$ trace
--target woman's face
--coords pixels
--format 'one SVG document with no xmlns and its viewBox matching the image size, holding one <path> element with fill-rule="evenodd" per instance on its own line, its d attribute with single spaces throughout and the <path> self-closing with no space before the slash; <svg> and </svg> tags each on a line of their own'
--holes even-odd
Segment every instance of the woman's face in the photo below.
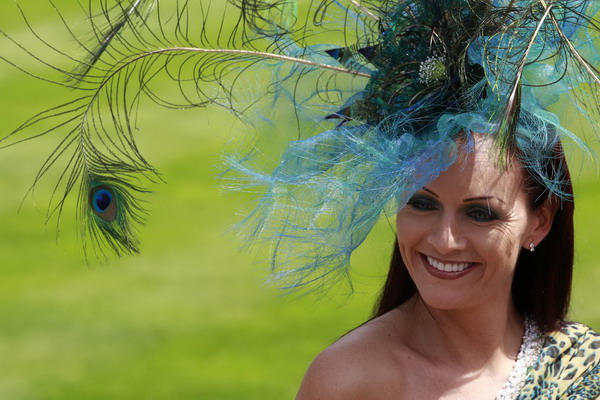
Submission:
<svg viewBox="0 0 600 400">
<path fill-rule="evenodd" d="M 549 204 L 532 211 L 528 205 L 528 200 L 523 188 L 522 171 L 515 167 L 510 167 L 503 172 L 496 167 L 490 141 L 487 136 L 475 134 L 475 151 L 458 158 L 457 162 L 435 180 L 414 194 L 408 203 L 397 215 L 397 237 L 403 260 L 423 300 L 430 306 L 440 309 L 454 309 L 474 307 L 483 304 L 506 304 L 510 299 L 511 285 L 520 248 L 528 248 L 532 241 L 536 246 L 547 233 L 551 224 L 552 213 L 548 214 Z"/>
</svg>

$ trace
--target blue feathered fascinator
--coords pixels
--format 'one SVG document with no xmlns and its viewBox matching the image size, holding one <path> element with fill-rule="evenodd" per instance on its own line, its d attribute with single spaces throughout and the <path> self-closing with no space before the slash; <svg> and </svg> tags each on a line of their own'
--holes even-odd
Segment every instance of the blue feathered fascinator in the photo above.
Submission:
<svg viewBox="0 0 600 400">
<path fill-rule="evenodd" d="M 269 243 L 273 276 L 286 288 L 326 287 L 349 275 L 350 255 L 364 240 L 383 213 L 396 213 L 418 189 L 430 182 L 457 159 L 457 136 L 477 132 L 493 135 L 500 154 L 519 154 L 521 163 L 545 184 L 549 193 L 564 198 L 562 177 L 546 175 L 548 162 L 558 141 L 569 141 L 585 149 L 585 141 L 566 128 L 551 108 L 565 100 L 594 125 L 597 121 L 600 80 L 600 3 L 592 0 L 258 0 L 198 1 L 119 0 L 113 6 L 106 0 L 89 0 L 88 19 L 92 32 L 91 41 L 77 39 L 84 51 L 81 60 L 67 55 L 75 64 L 72 70 L 59 70 L 68 80 L 54 82 L 74 89 L 72 100 L 39 113 L 1 141 L 6 146 L 52 132 L 61 137 L 36 179 L 41 178 L 61 157 L 70 159 L 57 184 L 59 211 L 71 191 L 79 194 L 79 216 L 87 249 L 101 256 L 109 249 L 118 254 L 139 252 L 134 227 L 143 221 L 144 180 L 154 179 L 157 173 L 137 149 L 132 121 L 141 98 L 175 109 L 213 106 L 226 107 L 255 129 L 252 151 L 227 158 L 231 182 L 242 188 L 257 190 L 263 195 L 241 225 L 249 243 Z M 284 122 L 289 129 L 277 132 L 277 142 L 286 144 L 281 152 L 266 145 L 272 138 L 261 136 L 265 125 Z M 153 83 L 159 77 L 172 80 L 174 91 L 162 94 Z M 36 128 L 50 119 L 56 123 L 52 129 L 40 132 Z M 257 76 L 270 82 L 259 87 L 252 86 Z M 269 168 L 262 160 L 278 160 Z"/>
</svg>

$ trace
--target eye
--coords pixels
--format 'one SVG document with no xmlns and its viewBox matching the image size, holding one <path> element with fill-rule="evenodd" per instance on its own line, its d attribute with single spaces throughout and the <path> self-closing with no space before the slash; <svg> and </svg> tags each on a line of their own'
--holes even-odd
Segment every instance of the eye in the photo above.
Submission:
<svg viewBox="0 0 600 400">
<path fill-rule="evenodd" d="M 115 195 L 113 191 L 108 185 L 98 185 L 90 190 L 89 199 L 89 203 L 94 214 L 107 222 L 113 222 L 117 217 L 117 212 L 118 212 Z"/>
<path fill-rule="evenodd" d="M 498 218 L 490 209 L 481 207 L 477 207 L 469 210 L 467 214 L 474 220 L 478 222 L 489 222 L 497 219 Z"/>
<path fill-rule="evenodd" d="M 414 209 L 420 211 L 428 211 L 437 209 L 435 204 L 432 200 L 425 198 L 417 197 L 419 198 L 413 198 L 407 203 Z"/>
</svg>

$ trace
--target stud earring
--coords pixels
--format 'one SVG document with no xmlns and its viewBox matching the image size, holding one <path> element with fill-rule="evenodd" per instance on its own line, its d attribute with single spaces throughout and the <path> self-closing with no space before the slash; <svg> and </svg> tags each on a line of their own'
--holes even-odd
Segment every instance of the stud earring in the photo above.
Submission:
<svg viewBox="0 0 600 400">
<path fill-rule="evenodd" d="M 535 250 L 535 246 L 533 242 L 532 241 L 529 245 L 529 248 L 530 252 L 534 252 Z"/>
</svg>

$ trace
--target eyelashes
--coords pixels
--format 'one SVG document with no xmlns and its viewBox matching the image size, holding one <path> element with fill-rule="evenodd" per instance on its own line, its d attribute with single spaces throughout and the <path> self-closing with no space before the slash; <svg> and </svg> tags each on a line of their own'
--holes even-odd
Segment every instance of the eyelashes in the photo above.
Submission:
<svg viewBox="0 0 600 400">
<path fill-rule="evenodd" d="M 498 219 L 498 216 L 489 208 L 483 208 L 480 206 L 476 206 L 472 208 L 474 209 L 469 210 L 468 215 L 476 221 L 481 222 L 489 222 Z"/>
<path fill-rule="evenodd" d="M 468 204 L 464 206 L 463 210 L 466 216 L 477 222 L 489 222 L 500 219 L 497 213 L 490 207 L 486 205 L 474 204 Z M 440 209 L 439 203 L 434 199 L 423 196 L 415 196 L 408 201 L 407 205 L 417 212 L 428 212 Z"/>
<path fill-rule="evenodd" d="M 436 203 L 434 200 L 424 197 L 414 197 L 409 200 L 407 204 L 416 210 L 422 211 L 433 210 L 437 209 L 438 208 Z"/>
</svg>

